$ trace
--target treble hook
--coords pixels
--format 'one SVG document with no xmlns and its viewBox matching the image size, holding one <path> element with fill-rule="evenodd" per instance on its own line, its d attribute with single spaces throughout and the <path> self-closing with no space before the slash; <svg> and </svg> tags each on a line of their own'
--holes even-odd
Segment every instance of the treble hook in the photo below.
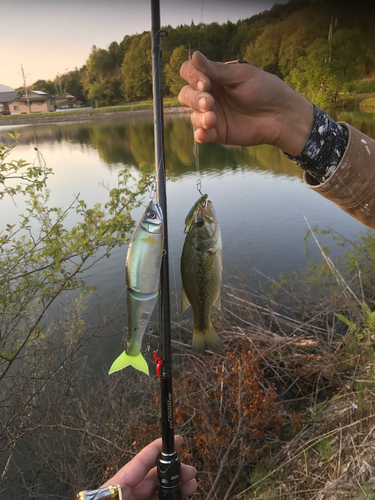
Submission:
<svg viewBox="0 0 375 500">
<path fill-rule="evenodd" d="M 151 322 L 149 322 L 148 327 L 148 331 L 149 337 L 147 345 L 147 347 L 141 352 L 145 353 L 149 353 L 151 349 L 152 339 L 154 332 L 151 325 Z"/>
<path fill-rule="evenodd" d="M 199 192 L 201 196 L 203 196 L 202 192 L 202 188 L 201 179 L 198 179 L 196 184 L 198 192 Z"/>
</svg>

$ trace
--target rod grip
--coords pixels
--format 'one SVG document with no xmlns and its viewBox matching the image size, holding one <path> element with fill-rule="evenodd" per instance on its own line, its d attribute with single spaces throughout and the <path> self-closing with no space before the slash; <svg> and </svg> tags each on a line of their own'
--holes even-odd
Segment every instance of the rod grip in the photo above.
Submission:
<svg viewBox="0 0 375 500">
<path fill-rule="evenodd" d="M 157 469 L 159 485 L 159 500 L 182 500 L 181 483 L 180 477 L 181 471 L 181 467 L 177 452 L 170 454 L 164 454 L 163 452 L 159 455 Z"/>
</svg>

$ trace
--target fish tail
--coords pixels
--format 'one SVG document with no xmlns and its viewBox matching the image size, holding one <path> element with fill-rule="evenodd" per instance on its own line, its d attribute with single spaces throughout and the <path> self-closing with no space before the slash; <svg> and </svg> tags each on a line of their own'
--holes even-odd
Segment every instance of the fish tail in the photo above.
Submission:
<svg viewBox="0 0 375 500">
<path fill-rule="evenodd" d="M 137 370 L 149 375 L 148 365 L 141 352 L 135 356 L 130 356 L 124 351 L 113 363 L 109 371 L 109 375 L 110 374 L 123 369 L 128 366 L 131 366 Z"/>
<path fill-rule="evenodd" d="M 213 325 L 210 324 L 209 328 L 204 330 L 193 329 L 193 335 L 192 346 L 193 352 L 197 353 L 201 353 L 207 350 L 216 352 L 220 351 L 222 347 L 222 343 Z"/>
</svg>

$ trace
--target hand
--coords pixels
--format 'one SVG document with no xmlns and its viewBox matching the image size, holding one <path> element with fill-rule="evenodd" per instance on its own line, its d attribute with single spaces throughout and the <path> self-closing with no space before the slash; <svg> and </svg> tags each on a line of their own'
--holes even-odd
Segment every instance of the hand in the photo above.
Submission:
<svg viewBox="0 0 375 500">
<path fill-rule="evenodd" d="M 108 481 L 102 485 L 102 487 L 110 485 L 120 485 L 122 489 L 123 500 L 158 500 L 158 482 L 156 466 L 157 460 L 162 448 L 162 439 L 157 439 L 143 449 L 128 463 Z M 186 497 L 194 493 L 197 487 L 195 478 L 196 472 L 195 468 L 187 465 L 181 464 L 181 485 L 183 497 Z M 175 445 L 177 451 L 182 443 L 182 436 L 175 436 Z"/>
<path fill-rule="evenodd" d="M 314 112 L 312 104 L 294 91 L 284 82 L 274 75 L 247 64 L 226 64 L 209 61 L 199 52 L 194 52 L 192 59 L 183 64 L 180 71 L 181 77 L 189 83 L 179 93 L 179 103 L 193 109 L 191 120 L 196 129 L 195 138 L 198 143 L 215 142 L 226 144 L 248 146 L 263 144 L 271 144 L 292 155 L 298 155 L 302 150 L 310 134 L 313 122 Z"/>
</svg>

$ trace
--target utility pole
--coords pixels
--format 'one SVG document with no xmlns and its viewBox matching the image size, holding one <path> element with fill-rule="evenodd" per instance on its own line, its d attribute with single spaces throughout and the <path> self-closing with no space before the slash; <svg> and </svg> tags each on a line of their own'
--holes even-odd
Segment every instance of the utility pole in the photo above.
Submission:
<svg viewBox="0 0 375 500">
<path fill-rule="evenodd" d="M 26 98 L 28 109 L 29 107 L 29 112 L 31 115 L 31 108 L 28 93 L 26 82 L 26 78 L 24 72 L 24 70 L 22 65 L 21 63 L 21 68 L 23 79 L 24 86 Z"/>
</svg>

